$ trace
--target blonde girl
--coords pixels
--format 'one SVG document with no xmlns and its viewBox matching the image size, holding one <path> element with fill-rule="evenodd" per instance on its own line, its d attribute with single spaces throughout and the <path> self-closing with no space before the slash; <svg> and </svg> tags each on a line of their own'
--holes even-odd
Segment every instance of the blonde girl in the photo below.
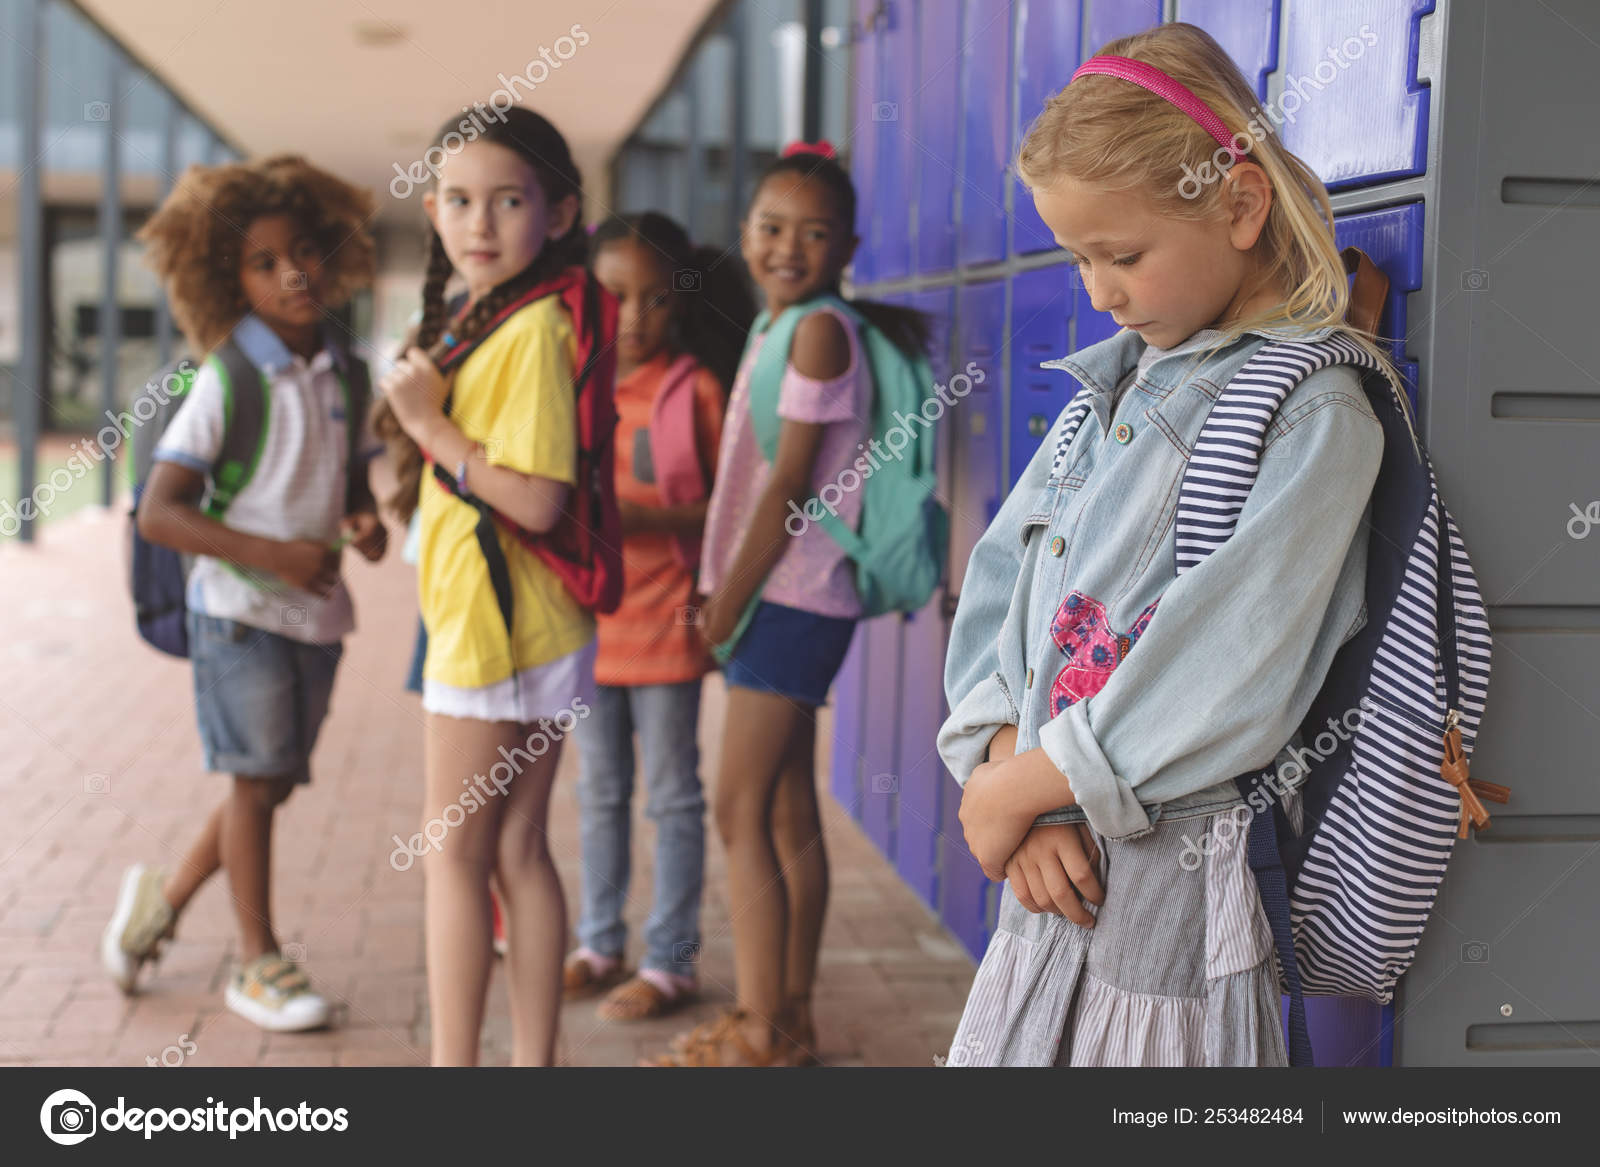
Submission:
<svg viewBox="0 0 1600 1167">
<path fill-rule="evenodd" d="M 955 1065 L 1277 1065 L 1286 1062 L 1271 938 L 1237 828 L 1235 776 L 1270 764 L 1303 718 L 1340 645 L 1362 625 L 1367 541 L 1364 520 L 1383 449 L 1382 432 L 1353 369 L 1332 366 L 1307 377 L 1283 401 L 1260 458 L 1260 471 L 1232 539 L 1192 570 L 1176 576 L 1174 519 L 1187 457 L 1221 387 L 1270 338 L 1320 339 L 1342 329 L 1349 293 L 1323 184 L 1270 133 L 1246 132 L 1255 94 L 1223 50 L 1197 27 L 1174 23 L 1109 44 L 1052 98 L 1025 138 L 1018 165 L 1042 218 L 1077 265 L 1094 307 L 1125 326 L 1117 335 L 1058 363 L 1080 383 L 1091 412 L 1063 450 L 1060 419 L 971 556 L 953 626 L 945 679 L 951 710 L 938 748 L 963 790 L 960 816 L 970 848 L 990 878 L 1007 881 L 996 932 L 983 959 L 948 1058 Z M 1185 181 L 1221 154 L 1215 182 Z M 1198 839 L 1204 862 L 1183 861 Z"/>
</svg>

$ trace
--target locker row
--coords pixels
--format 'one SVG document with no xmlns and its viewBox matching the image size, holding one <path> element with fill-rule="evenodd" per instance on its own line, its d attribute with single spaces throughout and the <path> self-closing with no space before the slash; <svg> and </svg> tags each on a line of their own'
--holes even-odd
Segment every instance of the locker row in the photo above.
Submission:
<svg viewBox="0 0 1600 1167">
<path fill-rule="evenodd" d="M 862 39 L 856 44 L 851 157 L 860 200 L 862 243 L 853 272 L 858 286 L 967 268 L 1052 249 L 1053 241 L 1009 167 L 1029 124 L 1082 61 L 1107 41 L 1161 22 L 1163 0 L 857 0 Z M 1433 11 L 1435 0 L 1356 0 L 1334 5 L 1312 0 L 1176 0 L 1176 18 L 1205 27 L 1229 52 L 1249 79 L 1287 146 L 1307 161 L 1333 191 L 1421 175 L 1426 167 L 1430 89 L 1417 75 L 1426 50 L 1423 18 Z"/>
</svg>

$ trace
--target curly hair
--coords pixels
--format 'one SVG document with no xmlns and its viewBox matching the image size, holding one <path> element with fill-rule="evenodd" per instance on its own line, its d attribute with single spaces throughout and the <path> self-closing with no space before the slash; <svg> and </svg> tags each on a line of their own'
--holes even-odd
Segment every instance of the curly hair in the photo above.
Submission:
<svg viewBox="0 0 1600 1167">
<path fill-rule="evenodd" d="M 255 161 L 208 167 L 194 164 L 184 172 L 165 201 L 137 235 L 146 248 L 145 259 L 166 287 L 174 317 L 196 354 L 209 352 L 224 340 L 248 309 L 239 276 L 242 240 L 251 223 L 267 215 L 288 214 L 313 238 L 323 259 L 324 305 L 334 308 L 374 278 L 376 247 L 366 226 L 376 208 L 371 195 L 294 155 L 278 155 Z"/>
<path fill-rule="evenodd" d="M 510 108 L 475 138 L 513 150 L 528 164 L 548 202 L 555 203 L 570 195 L 582 200 L 582 179 L 566 141 L 553 124 L 532 110 L 519 106 Z M 527 266 L 473 303 L 448 331 L 457 345 L 473 341 L 505 307 L 527 291 L 570 266 L 581 266 L 586 258 L 587 232 L 579 215 L 562 238 L 548 240 Z M 426 468 L 423 454 L 399 422 L 387 400 L 378 399 L 369 417 L 374 432 L 386 444 L 398 487 L 384 503 L 402 522 L 408 522 L 417 506 L 422 478 Z M 430 227 L 429 252 L 423 290 L 422 319 L 406 347 L 416 345 L 437 364 L 452 345 L 444 339 L 451 323 L 446 288 L 455 270 L 439 234 Z M 433 139 L 437 145 L 458 128 L 459 122 L 448 122 Z"/>
</svg>

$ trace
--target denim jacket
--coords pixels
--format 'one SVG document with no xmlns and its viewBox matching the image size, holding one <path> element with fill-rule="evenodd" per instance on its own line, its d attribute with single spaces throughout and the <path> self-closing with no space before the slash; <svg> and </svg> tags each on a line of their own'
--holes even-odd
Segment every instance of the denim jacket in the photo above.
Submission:
<svg viewBox="0 0 1600 1167">
<path fill-rule="evenodd" d="M 938 735 L 938 750 L 956 780 L 964 785 L 999 727 L 1018 726 L 1017 752 L 1041 746 L 1069 783 L 1076 804 L 1039 817 L 1039 823 L 1086 820 L 1104 838 L 1131 837 L 1148 832 L 1158 819 L 1198 817 L 1239 803 L 1234 776 L 1267 766 L 1289 749 L 1339 647 L 1365 624 L 1366 513 L 1382 454 L 1383 433 L 1352 367 L 1319 370 L 1290 391 L 1267 431 L 1256 480 L 1230 540 L 1179 578 L 1175 566 L 1175 517 L 1185 464 L 1214 401 L 1232 377 L 1267 339 L 1322 340 L 1332 329 L 1253 332 L 1206 356 L 1209 338 L 1200 334 L 1158 356 L 1117 394 L 1147 348 L 1137 333 L 1127 330 L 1052 365 L 1076 377 L 1091 407 L 1056 475 L 1051 471 L 1065 410 L 970 556 L 951 634 L 944 679 L 951 712 Z"/>
</svg>

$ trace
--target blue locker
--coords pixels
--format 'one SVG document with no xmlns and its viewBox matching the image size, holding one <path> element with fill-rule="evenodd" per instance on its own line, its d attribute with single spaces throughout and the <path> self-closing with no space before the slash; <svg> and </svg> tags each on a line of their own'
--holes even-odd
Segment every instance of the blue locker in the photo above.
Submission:
<svg viewBox="0 0 1600 1167">
<path fill-rule="evenodd" d="M 936 748 L 937 732 L 947 713 L 942 684 L 948 630 L 941 610 L 943 598 L 941 589 L 923 609 L 907 618 L 903 627 L 899 741 L 899 782 L 895 843 L 895 862 L 902 879 L 931 907 L 937 907 L 939 835 L 943 800 L 957 791 L 953 779 L 947 774 Z"/>
<path fill-rule="evenodd" d="M 931 371 L 937 384 L 949 385 L 951 376 L 951 344 L 953 336 L 955 298 L 953 288 L 942 288 L 907 295 L 901 302 L 923 313 L 930 330 L 929 352 Z M 939 479 L 939 498 L 949 508 L 954 497 L 953 451 L 956 436 L 967 422 L 964 417 L 965 401 L 947 411 L 939 423 L 936 434 L 936 468 Z"/>
<path fill-rule="evenodd" d="M 960 150 L 961 220 L 958 231 L 958 259 L 965 266 L 1004 259 L 1006 247 L 1007 148 L 1010 140 L 1009 94 L 1010 2 L 999 0 L 970 1 L 964 9 L 961 94 L 964 105 L 964 134 Z"/>
<path fill-rule="evenodd" d="M 1001 358 L 1004 332 L 1005 286 L 997 281 L 971 284 L 959 289 L 957 360 L 975 364 L 985 375 L 948 415 L 955 467 L 950 496 L 950 588 L 957 595 L 971 550 L 995 516 L 1004 497 L 1003 468 L 1004 371 Z"/>
<path fill-rule="evenodd" d="M 915 187 L 914 176 L 922 151 L 916 148 L 912 123 L 912 104 L 916 99 L 917 39 L 911 4 L 889 4 L 887 21 L 875 38 L 878 48 L 876 87 L 869 115 L 876 142 L 874 149 L 876 183 L 871 220 L 857 219 L 871 224 L 867 240 L 874 253 L 874 280 L 901 279 L 911 273 L 911 243 L 908 210 Z"/>
<path fill-rule="evenodd" d="M 873 225 L 878 212 L 876 147 L 878 140 L 873 115 L 879 84 L 880 35 L 871 34 L 856 42 L 853 50 L 852 133 L 849 145 L 852 176 L 857 195 L 857 232 L 863 236 L 863 245 L 858 248 L 851 267 L 851 279 L 858 284 L 870 283 L 877 279 L 877 255 L 872 238 Z M 877 0 L 856 0 L 855 17 L 858 27 L 871 27 L 870 19 Z"/>
<path fill-rule="evenodd" d="M 1417 202 L 1383 210 L 1349 215 L 1335 221 L 1335 234 L 1339 247 L 1356 246 L 1365 251 L 1390 278 L 1390 295 L 1380 321 L 1380 336 L 1391 341 L 1389 354 L 1404 377 L 1413 408 L 1417 406 L 1417 364 L 1405 358 L 1405 340 L 1407 333 L 1407 294 L 1421 289 L 1424 239 L 1423 230 L 1424 204 Z"/>
<path fill-rule="evenodd" d="M 1378 1067 L 1391 1064 L 1390 1016 L 1393 1010 L 1362 998 L 1348 997 L 1307 997 L 1306 1001 L 1307 1023 L 1316 1067 Z M 1287 1027 L 1288 1001 L 1285 997 L 1282 1007 L 1283 1024 Z"/>
<path fill-rule="evenodd" d="M 893 862 L 898 798 L 901 782 L 898 747 L 903 677 L 901 665 L 902 618 L 896 613 L 862 623 L 862 632 L 867 642 L 867 659 L 862 697 L 861 792 L 860 820 L 865 832 L 885 856 Z"/>
<path fill-rule="evenodd" d="M 967 848 L 959 818 L 960 791 L 952 781 L 943 801 L 939 847 L 939 912 L 942 922 L 965 946 L 974 959 L 980 959 L 990 937 L 989 914 L 990 884 Z"/>
<path fill-rule="evenodd" d="M 830 690 L 830 699 L 833 709 L 833 747 L 831 773 L 831 788 L 835 798 L 853 817 L 859 818 L 861 801 L 859 788 L 863 747 L 863 702 L 867 639 L 863 625 L 858 624 L 848 652 Z"/>
<path fill-rule="evenodd" d="M 1434 0 L 1352 0 L 1333 6 L 1314 0 L 1289 0 L 1282 64 L 1284 89 L 1279 99 L 1282 141 L 1317 173 L 1330 189 L 1419 174 L 1425 170 L 1430 89 L 1417 81 L 1420 17 L 1434 9 Z"/>
<path fill-rule="evenodd" d="M 1067 84 L 1080 57 L 1081 10 L 1079 0 L 1014 0 L 1016 83 L 1017 96 L 1011 156 L 1014 160 L 1028 129 L 1050 98 Z M 1020 254 L 1053 249 L 1056 245 L 1052 234 L 1036 214 L 1030 193 L 1019 181 L 1013 195 L 1014 252 Z"/>
<path fill-rule="evenodd" d="M 945 802 L 956 793 L 955 784 L 944 768 L 935 746 L 937 732 L 947 712 L 943 689 L 943 672 L 949 626 L 941 608 L 946 590 L 941 588 L 923 609 L 907 618 L 903 629 L 901 718 L 898 729 L 901 778 L 896 833 L 896 865 L 903 879 L 936 911 L 939 904 L 939 870 L 940 838 Z M 931 332 L 930 361 L 935 381 L 948 385 L 950 377 L 950 346 L 955 293 L 947 288 L 914 293 L 901 301 L 927 315 Z M 950 478 L 948 473 L 951 438 L 963 421 L 964 402 L 946 414 L 939 431 L 942 492 L 949 498 Z"/>
<path fill-rule="evenodd" d="M 1176 20 L 1198 25 L 1215 38 L 1229 54 L 1255 89 L 1258 99 L 1265 101 L 1267 94 L 1267 76 L 1275 69 L 1277 61 L 1279 0 L 1178 0 Z"/>
<path fill-rule="evenodd" d="M 1081 60 L 1095 54 L 1109 41 L 1154 27 L 1163 21 L 1163 0 L 1083 0 L 1088 7 L 1087 39 L 1082 48 Z"/>
<path fill-rule="evenodd" d="M 1077 390 L 1077 383 L 1057 370 L 1040 369 L 1041 362 L 1060 358 L 1070 352 L 1070 326 L 1074 295 L 1071 265 L 1063 265 L 1021 273 L 1012 279 L 1008 484 L 1013 487 L 1055 420 Z"/>
<path fill-rule="evenodd" d="M 923 0 L 919 6 L 918 29 L 919 70 L 913 128 L 918 149 L 916 270 L 923 275 L 953 270 L 956 256 L 955 206 L 961 14 L 960 0 Z"/>
<path fill-rule="evenodd" d="M 897 301 L 926 314 L 930 329 L 930 365 L 935 380 L 946 385 L 951 375 L 950 350 L 954 312 L 953 289 L 943 288 L 911 294 Z M 946 414 L 939 431 L 941 445 L 947 445 L 949 433 L 956 420 L 952 414 Z"/>
</svg>

